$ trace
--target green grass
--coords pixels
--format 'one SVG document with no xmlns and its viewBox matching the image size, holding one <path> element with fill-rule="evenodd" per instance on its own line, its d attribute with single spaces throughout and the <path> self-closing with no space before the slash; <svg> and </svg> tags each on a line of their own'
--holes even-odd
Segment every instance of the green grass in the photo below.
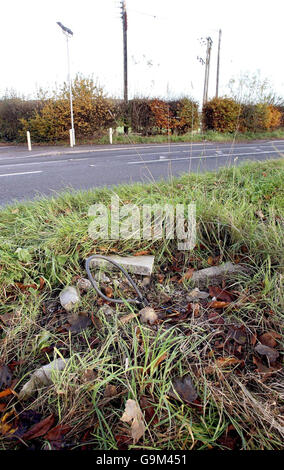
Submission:
<svg viewBox="0 0 284 470">
<path fill-rule="evenodd" d="M 96 324 L 75 336 L 61 330 L 67 320 L 64 312 L 47 313 L 46 307 L 52 299 L 56 301 L 61 288 L 75 282 L 76 276 L 85 276 L 84 259 L 92 253 L 114 253 L 128 255 L 144 249 L 155 255 L 155 270 L 152 287 L 152 306 L 159 309 L 163 304 L 162 295 L 168 293 L 177 307 L 184 301 L 187 291 L 191 289 L 190 280 L 180 283 L 173 281 L 172 265 L 178 255 L 175 241 L 93 241 L 88 234 L 88 208 L 97 201 L 108 205 L 113 192 L 119 195 L 121 203 L 148 204 L 168 202 L 171 193 L 171 204 L 196 202 L 197 218 L 197 245 L 195 250 L 178 258 L 181 274 L 190 266 L 199 269 L 209 266 L 209 256 L 220 256 L 220 262 L 239 259 L 251 269 L 249 274 L 227 282 L 226 288 L 237 293 L 236 306 L 225 311 L 226 322 L 245 326 L 254 335 L 270 330 L 283 334 L 283 284 L 284 160 L 248 163 L 236 168 L 222 169 L 215 173 L 184 175 L 178 179 L 146 185 L 139 184 L 63 194 L 59 196 L 6 207 L 0 211 L 0 314 L 14 313 L 12 326 L 3 326 L 0 341 L 2 362 L 20 361 L 13 373 L 18 382 L 15 389 L 17 393 L 34 369 L 60 355 L 71 358 L 67 370 L 55 380 L 55 385 L 43 390 L 24 403 L 18 403 L 16 397 L 8 398 L 6 412 L 15 408 L 20 417 L 24 409 L 38 410 L 45 417 L 53 412 L 58 421 L 71 427 L 66 439 L 72 449 L 83 446 L 82 437 L 87 432 L 86 443 L 93 449 L 118 449 L 119 438 L 125 438 L 127 426 L 120 421 L 127 397 L 139 401 L 143 395 L 151 402 L 154 413 L 143 436 L 136 445 L 130 443 L 129 448 L 181 450 L 186 449 L 226 449 L 223 438 L 228 426 L 233 426 L 239 449 L 281 449 L 283 445 L 283 426 L 281 415 L 283 407 L 283 372 L 275 372 L 265 380 L 254 370 L 251 343 L 246 346 L 246 366 L 239 373 L 234 365 L 224 369 L 215 365 L 220 353 L 213 347 L 216 335 L 209 322 L 190 316 L 184 321 L 172 323 L 170 318 L 154 326 L 141 325 L 138 316 L 124 325 L 119 318 L 131 312 L 137 313 L 137 308 L 127 304 L 117 307 L 113 315 L 108 315 L 101 309 L 94 291 L 90 291 L 82 298 L 81 311 L 93 313 Z M 202 406 L 198 408 L 170 399 L 168 393 L 173 377 L 191 373 Z M 0 436 L 1 448 L 22 448 L 23 444 Z M 110 399 L 104 396 L 107 383 L 115 386 L 118 394 Z M 22 288 L 15 283 L 40 285 L 40 277 L 45 281 L 44 289 Z M 42 437 L 35 442 L 41 448 L 48 444 Z M 86 371 L 93 371 L 93 379 L 86 380 Z M 165 272 L 165 279 L 161 285 L 157 276 Z M 166 359 L 157 367 L 157 362 L 164 354 Z M 283 355 L 283 345 L 277 347 Z"/>
</svg>

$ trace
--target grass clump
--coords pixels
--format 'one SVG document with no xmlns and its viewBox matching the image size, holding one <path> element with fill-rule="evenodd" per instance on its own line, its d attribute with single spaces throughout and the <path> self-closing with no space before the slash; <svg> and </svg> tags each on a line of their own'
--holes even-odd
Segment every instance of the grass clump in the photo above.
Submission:
<svg viewBox="0 0 284 470">
<path fill-rule="evenodd" d="M 283 283 L 284 165 L 282 160 L 248 163 L 236 168 L 222 169 L 216 173 L 184 175 L 178 179 L 150 185 L 139 184 L 64 194 L 58 197 L 13 205 L 0 212 L 1 359 L 12 371 L 14 383 L 8 385 L 17 393 L 34 370 L 57 357 L 70 358 L 66 370 L 54 379 L 54 384 L 37 392 L 26 402 L 19 402 L 15 394 L 1 399 L 0 438 L 2 449 L 20 449 L 30 444 L 23 439 L 17 439 L 1 424 L 5 415 L 11 411 L 19 433 L 23 426 L 23 418 L 38 413 L 43 419 L 52 414 L 57 424 L 67 429 L 56 442 L 43 436 L 33 440 L 35 448 L 142 449 L 181 450 L 192 449 L 281 449 L 283 445 L 283 373 L 281 369 L 283 350 Z M 113 192 L 119 196 L 121 203 L 150 204 L 167 202 L 171 193 L 171 204 L 196 202 L 197 216 L 197 244 L 192 252 L 178 252 L 174 241 L 161 240 L 151 241 L 142 240 L 94 241 L 88 236 L 88 208 L 97 201 L 108 206 Z M 68 317 L 58 300 L 59 291 L 67 284 L 76 284 L 77 279 L 85 276 L 84 259 L 93 253 L 128 255 L 142 251 L 155 255 L 155 270 L 149 287 L 143 287 L 138 275 L 135 279 L 158 314 L 158 321 L 153 325 L 141 324 L 136 305 L 113 305 L 111 297 L 131 297 L 130 287 L 114 274 L 110 274 L 110 302 L 104 303 L 92 290 L 82 295 L 79 311 L 89 316 L 93 322 L 83 331 L 72 334 L 68 327 Z M 215 297 L 209 289 L 209 298 L 193 303 L 186 298 L 192 289 L 191 280 L 183 276 L 191 268 L 198 270 L 225 261 L 240 263 L 250 269 L 248 273 L 228 280 L 218 287 L 229 295 L 230 301 L 220 309 L 211 305 Z M 147 430 L 137 443 L 133 443 L 129 427 L 120 420 L 127 399 L 134 399 L 142 410 Z M 192 403 L 174 399 L 170 393 L 173 379 L 187 375 L 191 376 L 198 398 Z M 254 350 L 266 333 L 272 334 L 279 357 L 272 364 Z"/>
</svg>

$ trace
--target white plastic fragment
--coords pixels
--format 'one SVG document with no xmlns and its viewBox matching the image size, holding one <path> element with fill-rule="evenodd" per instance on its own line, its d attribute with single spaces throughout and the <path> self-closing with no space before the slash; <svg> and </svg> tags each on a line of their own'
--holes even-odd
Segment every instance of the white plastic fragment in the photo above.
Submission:
<svg viewBox="0 0 284 470">
<path fill-rule="evenodd" d="M 60 296 L 60 302 L 62 306 L 65 310 L 70 311 L 76 307 L 76 306 L 80 301 L 80 295 L 76 287 L 72 286 L 66 286 L 61 292 L 59 298 Z"/>
<path fill-rule="evenodd" d="M 68 363 L 68 359 L 64 360 L 59 358 L 46 365 L 41 367 L 33 373 L 29 381 L 24 385 L 19 394 L 19 400 L 25 400 L 31 396 L 36 390 L 42 386 L 47 386 L 52 384 L 52 378 L 56 373 L 64 370 Z"/>
<path fill-rule="evenodd" d="M 110 259 L 116 262 L 122 266 L 131 273 L 138 274 L 146 276 L 150 276 L 152 274 L 154 262 L 154 256 L 137 256 L 123 257 L 115 255 L 113 256 L 106 256 L 106 258 Z M 115 266 L 108 262 L 103 259 L 95 258 L 90 261 L 90 266 L 105 266 L 111 269 L 115 269 Z"/>
</svg>

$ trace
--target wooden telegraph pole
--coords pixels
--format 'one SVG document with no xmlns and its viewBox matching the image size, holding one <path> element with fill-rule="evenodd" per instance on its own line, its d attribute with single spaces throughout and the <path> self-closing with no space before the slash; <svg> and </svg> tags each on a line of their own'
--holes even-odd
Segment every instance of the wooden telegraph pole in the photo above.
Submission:
<svg viewBox="0 0 284 470">
<path fill-rule="evenodd" d="M 127 53 L 127 19 L 126 2 L 127 1 L 123 0 L 121 2 L 121 15 L 123 27 L 123 55 L 124 77 L 124 94 L 125 114 L 125 120 L 127 121 L 128 119 L 128 74 Z M 128 129 L 127 122 L 126 123 L 125 121 L 124 129 L 124 133 L 126 134 L 128 133 Z"/>
<path fill-rule="evenodd" d="M 218 98 L 219 86 L 219 80 L 220 62 L 220 54 L 221 38 L 222 32 L 220 28 L 219 33 L 218 51 L 217 65 L 217 69 L 216 84 L 216 98 Z"/>
<path fill-rule="evenodd" d="M 206 38 L 207 42 L 206 58 L 205 65 L 205 74 L 204 85 L 203 102 L 203 106 L 208 100 L 208 94 L 209 80 L 210 62 L 211 54 L 211 50 L 213 42 L 211 38 L 209 37 Z"/>
</svg>

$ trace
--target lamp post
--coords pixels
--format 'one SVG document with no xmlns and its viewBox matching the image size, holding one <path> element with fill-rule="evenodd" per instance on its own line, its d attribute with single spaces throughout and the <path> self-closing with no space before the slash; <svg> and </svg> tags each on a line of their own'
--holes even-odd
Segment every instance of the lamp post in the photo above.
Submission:
<svg viewBox="0 0 284 470">
<path fill-rule="evenodd" d="M 73 37 L 73 32 L 68 28 L 64 26 L 61 22 L 57 22 L 58 26 L 62 29 L 62 31 L 66 38 L 67 42 L 67 51 L 68 71 L 69 90 L 70 98 L 70 104 L 71 122 L 72 142 L 72 146 L 76 145 L 75 144 L 75 134 L 74 127 L 73 110 L 72 89 L 72 83 L 70 71 L 70 64 L 69 43 L 69 38 Z"/>
</svg>

